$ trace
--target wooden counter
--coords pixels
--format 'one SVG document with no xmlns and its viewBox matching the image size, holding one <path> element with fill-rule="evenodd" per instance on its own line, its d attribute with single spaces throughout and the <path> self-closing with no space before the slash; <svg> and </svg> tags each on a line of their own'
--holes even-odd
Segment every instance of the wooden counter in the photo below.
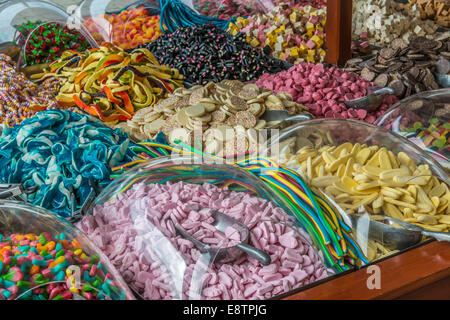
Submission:
<svg viewBox="0 0 450 320">
<path fill-rule="evenodd" d="M 367 273 L 367 267 L 339 276 L 334 279 L 284 298 L 286 300 L 331 299 L 353 299 L 363 300 L 372 299 L 450 299 L 450 243 L 434 241 L 374 264 L 380 268 L 381 274 L 381 288 L 369 290 L 366 283 L 371 274 Z"/>
</svg>

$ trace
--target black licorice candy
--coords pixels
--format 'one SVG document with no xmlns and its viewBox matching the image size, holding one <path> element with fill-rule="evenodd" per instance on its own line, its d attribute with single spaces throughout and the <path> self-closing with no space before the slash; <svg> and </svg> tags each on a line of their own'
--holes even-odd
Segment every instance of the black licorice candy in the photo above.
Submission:
<svg viewBox="0 0 450 320">
<path fill-rule="evenodd" d="M 171 34 L 164 35 L 151 43 L 139 46 L 149 49 L 160 63 L 178 69 L 188 83 L 204 85 L 210 81 L 218 82 L 225 79 L 247 81 L 256 80 L 264 73 L 275 73 L 288 69 L 288 65 L 277 59 L 267 56 L 261 49 L 252 47 L 245 39 L 243 33 L 233 36 L 212 24 L 181 28 Z"/>
</svg>

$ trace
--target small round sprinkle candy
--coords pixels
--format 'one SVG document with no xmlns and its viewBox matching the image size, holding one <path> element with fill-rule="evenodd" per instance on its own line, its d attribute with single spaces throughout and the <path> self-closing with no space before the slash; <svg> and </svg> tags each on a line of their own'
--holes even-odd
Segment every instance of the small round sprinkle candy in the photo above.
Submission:
<svg viewBox="0 0 450 320">
<path fill-rule="evenodd" d="M 58 83 L 53 77 L 38 85 L 28 80 L 23 72 L 18 72 L 15 64 L 9 56 L 0 54 L 0 123 L 8 127 L 12 127 L 19 124 L 24 120 L 35 115 L 36 111 L 48 109 L 56 109 L 60 107 L 55 99 L 56 88 Z M 74 112 L 75 108 L 68 108 Z"/>
</svg>

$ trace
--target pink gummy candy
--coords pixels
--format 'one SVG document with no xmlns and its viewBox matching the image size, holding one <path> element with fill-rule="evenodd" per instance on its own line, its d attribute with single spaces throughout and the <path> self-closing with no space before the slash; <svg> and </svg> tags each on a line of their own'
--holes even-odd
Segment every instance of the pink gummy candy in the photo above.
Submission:
<svg viewBox="0 0 450 320">
<path fill-rule="evenodd" d="M 345 106 L 344 101 L 362 97 L 367 95 L 367 87 L 374 85 L 352 72 L 346 72 L 333 67 L 328 68 L 321 64 L 306 63 L 302 62 L 292 67 L 288 70 L 275 74 L 263 74 L 257 82 L 256 80 L 256 85 L 278 92 L 288 92 L 293 98 L 293 100 L 308 107 L 310 112 L 318 118 L 344 118 L 361 120 L 372 123 L 392 105 L 398 101 L 397 97 L 390 95 L 386 95 L 377 110 L 370 112 L 363 110 L 356 110 Z M 309 48 L 313 48 L 315 44 L 310 39 L 306 44 Z"/>
<path fill-rule="evenodd" d="M 150 184 L 138 183 L 124 193 L 119 194 L 108 202 L 95 207 L 92 215 L 86 216 L 77 225 L 92 241 L 102 249 L 123 276 L 126 282 L 146 299 L 266 299 L 326 277 L 329 273 L 323 266 L 315 250 L 296 232 L 282 224 L 276 224 L 263 220 L 275 220 L 291 225 L 289 218 L 281 209 L 264 199 L 253 197 L 247 193 L 232 191 L 208 184 L 201 185 L 180 182 L 172 184 Z M 250 231 L 249 244 L 270 253 L 273 262 L 268 266 L 263 266 L 255 259 L 244 254 L 237 260 L 231 263 L 212 263 L 190 242 L 175 233 L 174 224 L 178 224 L 187 232 L 199 240 L 212 246 L 226 246 L 241 241 L 238 226 L 227 228 L 223 234 L 213 226 L 212 210 L 217 210 L 247 225 Z M 200 286 L 201 292 L 200 296 L 196 296 L 197 289 L 192 290 L 193 284 Z"/>
</svg>

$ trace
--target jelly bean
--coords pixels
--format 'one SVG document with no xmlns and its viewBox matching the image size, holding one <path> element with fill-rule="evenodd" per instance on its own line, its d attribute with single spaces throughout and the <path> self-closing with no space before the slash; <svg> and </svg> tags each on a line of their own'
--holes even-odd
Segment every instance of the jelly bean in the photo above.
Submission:
<svg viewBox="0 0 450 320">
<path fill-rule="evenodd" d="M 4 260 L 0 262 L 0 267 L 9 271 L 0 277 L 0 295 L 7 299 L 13 299 L 17 298 L 21 299 L 38 300 L 68 300 L 73 298 L 72 293 L 68 291 L 66 285 L 69 263 L 65 258 L 65 255 L 61 255 L 54 260 L 50 259 L 50 265 L 57 265 L 52 268 L 46 268 L 41 270 L 40 266 L 46 266 L 47 262 L 42 255 L 44 248 L 38 249 L 37 253 L 32 250 L 42 243 L 38 240 L 46 239 L 50 246 L 64 247 L 63 252 L 72 252 L 79 249 L 70 245 L 64 246 L 60 243 L 63 241 L 61 236 L 52 238 L 49 234 L 43 235 L 28 234 L 27 237 L 30 241 L 28 246 L 21 246 L 21 240 L 24 235 L 18 234 L 1 234 L 2 240 L 7 242 L 12 251 L 18 251 L 20 248 L 24 258 L 28 258 L 31 268 L 21 268 L 27 265 L 25 261 L 19 268 L 18 259 Z M 105 294 L 110 298 L 129 298 L 129 296 L 121 294 L 122 289 L 117 281 L 113 282 L 97 272 L 95 280 L 100 284 L 100 291 L 104 287 L 109 289 L 101 295 L 97 292 L 92 292 L 85 296 L 82 292 L 81 295 L 90 300 L 95 299 L 105 299 Z M 87 284 L 92 284 L 93 279 L 89 278 Z M 88 258 L 93 258 L 98 262 L 98 255 Z M 43 287 L 35 288 L 37 286 L 47 284 Z M 95 269 L 94 264 L 90 269 Z"/>
</svg>

